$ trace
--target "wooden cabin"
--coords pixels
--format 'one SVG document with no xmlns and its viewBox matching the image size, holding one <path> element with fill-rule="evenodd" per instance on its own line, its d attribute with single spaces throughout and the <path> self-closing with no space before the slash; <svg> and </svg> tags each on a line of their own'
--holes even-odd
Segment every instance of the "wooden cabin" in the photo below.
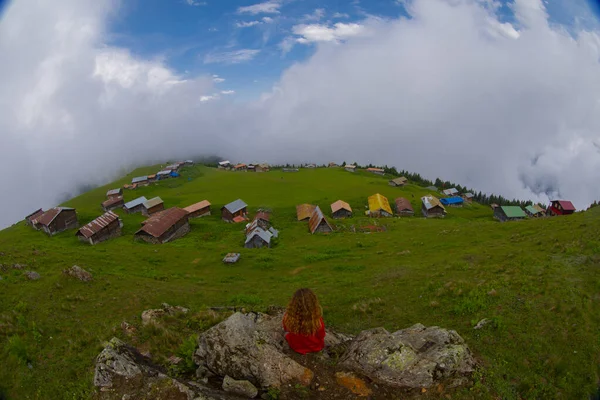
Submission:
<svg viewBox="0 0 600 400">
<path fill-rule="evenodd" d="M 461 195 L 461 196 L 465 202 L 472 203 L 474 196 L 474 194 L 470 192 L 468 192 Z"/>
<path fill-rule="evenodd" d="M 118 197 L 116 197 L 110 198 L 104 201 L 101 205 L 102 209 L 105 211 L 110 211 L 124 206 L 124 200 L 122 196 Z"/>
<path fill-rule="evenodd" d="M 463 198 L 458 196 L 453 196 L 455 197 L 443 198 L 440 201 L 444 206 L 449 207 L 462 207 L 464 202 Z"/>
<path fill-rule="evenodd" d="M 271 240 L 273 236 L 272 233 L 257 226 L 256 228 L 248 232 L 246 238 L 244 248 L 254 248 L 271 247 Z"/>
<path fill-rule="evenodd" d="M 184 236 L 190 231 L 190 227 L 188 219 L 188 213 L 182 209 L 177 207 L 173 207 L 162 211 L 151 217 L 143 224 L 142 228 L 135 233 L 135 239 L 144 241 L 155 244 L 161 244 L 172 241 Z"/>
<path fill-rule="evenodd" d="M 123 195 L 123 189 L 121 188 L 116 188 L 118 189 L 114 189 L 108 190 L 106 194 L 107 198 L 108 199 L 120 197 L 124 196 Z"/>
<path fill-rule="evenodd" d="M 242 163 L 236 165 L 232 168 L 236 171 L 246 171 L 247 169 L 247 165 Z"/>
<path fill-rule="evenodd" d="M 145 186 L 146 186 L 149 184 L 148 177 L 146 176 L 139 176 L 141 177 L 136 177 L 132 179 L 132 185 L 136 185 L 136 187 Z"/>
<path fill-rule="evenodd" d="M 315 205 L 307 204 L 301 204 L 296 206 L 297 215 L 297 219 L 298 221 L 302 221 L 309 220 L 313 213 L 316 207 Z"/>
<path fill-rule="evenodd" d="M 164 210 L 164 204 L 163 200 L 159 197 L 155 197 L 143 203 L 142 209 L 141 211 L 143 215 L 147 216 L 151 216 L 151 215 L 161 211 Z"/>
<path fill-rule="evenodd" d="M 259 211 L 254 218 L 254 220 L 257 224 L 258 226 L 267 231 L 271 226 L 270 219 L 270 213 L 265 211 Z"/>
<path fill-rule="evenodd" d="M 39 209 L 30 214 L 25 217 L 25 223 L 29 226 L 34 227 L 34 225 L 32 221 L 41 216 L 45 212 L 41 209 Z"/>
<path fill-rule="evenodd" d="M 527 217 L 526 213 L 518 206 L 499 206 L 494 209 L 494 218 L 501 222 L 521 220 Z"/>
<path fill-rule="evenodd" d="M 338 167 L 338 164 L 334 162 L 330 162 L 328 165 L 329 168 L 333 168 Z"/>
<path fill-rule="evenodd" d="M 218 163 L 218 168 L 221 169 L 230 169 L 232 164 L 231 163 L 230 161 L 222 161 Z"/>
<path fill-rule="evenodd" d="M 526 206 L 524 210 L 528 217 L 533 218 L 537 218 L 543 216 L 544 216 L 544 212 L 538 208 L 534 207 L 536 206 L 529 205 L 527 206 Z"/>
<path fill-rule="evenodd" d="M 92 245 L 108 240 L 115 237 L 121 236 L 121 229 L 123 225 L 118 215 L 111 211 L 109 211 L 95 219 L 78 230 L 76 234 L 80 241 L 88 243 Z"/>
<path fill-rule="evenodd" d="M 371 217 L 392 217 L 393 215 L 388 199 L 384 196 L 378 193 L 373 195 L 368 198 L 368 215 Z"/>
<path fill-rule="evenodd" d="M 356 170 L 356 165 L 345 165 L 344 168 L 346 171 L 351 172 L 355 172 Z"/>
<path fill-rule="evenodd" d="M 427 218 L 443 218 L 446 214 L 445 208 L 435 196 L 429 195 L 421 197 L 422 205 L 422 214 Z"/>
<path fill-rule="evenodd" d="M 455 188 L 448 188 L 450 189 L 446 189 L 442 190 L 442 193 L 446 196 L 453 197 L 458 195 L 458 190 Z"/>
<path fill-rule="evenodd" d="M 239 199 L 226 205 L 221 208 L 222 220 L 229 222 L 240 222 L 245 220 L 247 216 L 247 204 L 240 199 Z"/>
<path fill-rule="evenodd" d="M 130 214 L 134 213 L 141 212 L 143 208 L 143 204 L 148 200 L 143 196 L 140 197 L 124 204 L 123 208 L 126 212 Z"/>
<path fill-rule="evenodd" d="M 389 181 L 389 185 L 391 186 L 398 187 L 402 187 L 406 185 L 408 181 L 407 178 L 403 177 L 398 177 L 400 178 L 396 178 Z"/>
<path fill-rule="evenodd" d="M 550 206 L 547 211 L 548 214 L 552 216 L 563 215 L 568 215 L 572 214 L 577 210 L 571 202 L 572 201 L 560 200 L 553 200 Z"/>
<path fill-rule="evenodd" d="M 367 172 L 369 172 L 377 175 L 381 175 L 381 176 L 385 175 L 385 170 L 380 168 L 367 168 Z"/>
<path fill-rule="evenodd" d="M 210 210 L 211 203 L 206 200 L 194 204 L 184 208 L 184 210 L 188 212 L 188 218 L 194 218 L 201 217 L 211 215 L 211 208 Z"/>
<path fill-rule="evenodd" d="M 332 218 L 337 219 L 348 218 L 352 216 L 352 209 L 349 204 L 341 200 L 339 200 L 331 204 Z"/>
<path fill-rule="evenodd" d="M 414 215 L 414 211 L 412 205 L 408 199 L 400 197 L 395 199 L 396 213 L 396 215 L 405 216 L 412 216 Z"/>
<path fill-rule="evenodd" d="M 78 224 L 76 210 L 72 208 L 62 207 L 55 207 L 45 212 L 41 215 L 31 221 L 33 225 L 36 229 L 44 231 L 48 235 L 52 236 L 65 230 L 77 228 Z"/>
<path fill-rule="evenodd" d="M 318 206 L 316 206 L 309 220 L 309 229 L 311 234 L 318 233 L 328 233 L 333 231 L 333 228 L 327 220 Z"/>
<path fill-rule="evenodd" d="M 270 169 L 269 164 L 264 163 L 256 165 L 256 169 L 255 167 L 256 172 L 269 172 Z"/>
</svg>

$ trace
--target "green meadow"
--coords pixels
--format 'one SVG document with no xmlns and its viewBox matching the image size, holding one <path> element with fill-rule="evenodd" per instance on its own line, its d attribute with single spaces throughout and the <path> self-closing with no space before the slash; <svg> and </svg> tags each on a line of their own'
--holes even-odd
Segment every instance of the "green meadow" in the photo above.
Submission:
<svg viewBox="0 0 600 400">
<path fill-rule="evenodd" d="M 466 340 L 480 364 L 471 387 L 451 392 L 451 399 L 586 399 L 597 391 L 600 378 L 600 208 L 570 216 L 503 223 L 494 221 L 490 207 L 474 204 L 460 208 L 449 208 L 446 219 L 426 220 L 420 214 L 420 196 L 431 192 L 411 184 L 402 188 L 388 187 L 388 178 L 358 172 L 352 175 L 341 168 L 261 173 L 227 172 L 199 166 L 182 169 L 181 177 L 125 192 L 125 202 L 141 196 L 160 196 L 167 206 L 184 207 L 207 198 L 212 204 L 213 216 L 191 220 L 191 232 L 185 237 L 162 246 L 133 241 L 133 235 L 145 217 L 120 213 L 124 222 L 123 237 L 92 246 L 79 242 L 73 230 L 49 237 L 28 227 L 22 222 L 0 232 L 0 265 L 24 264 L 41 275 L 41 280 L 28 281 L 21 270 L 5 268 L 0 274 L 0 399 L 91 399 L 94 360 L 106 341 L 115 335 L 129 341 L 120 327 L 123 320 L 140 329 L 137 344 L 155 354 L 190 354 L 193 335 L 215 322 L 202 313 L 210 306 L 237 306 L 260 311 L 271 305 L 285 305 L 293 292 L 300 287 L 312 287 L 323 305 L 326 324 L 348 334 L 380 326 L 392 331 L 418 323 L 454 329 Z M 222 223 L 219 208 L 239 197 L 247 203 L 251 217 L 260 207 L 272 210 L 272 225 L 280 231 L 280 238 L 272 249 L 244 249 L 243 225 Z M 349 202 L 356 216 L 346 220 L 332 220 L 338 230 L 331 234 L 310 235 L 307 222 L 296 222 L 295 206 L 300 203 L 318 204 L 328 216 L 330 204 L 339 199 Z M 159 165 L 139 169 L 121 179 L 72 199 L 63 205 L 77 208 L 80 226 L 99 216 L 106 191 L 129 182 L 135 176 L 157 172 Z M 144 309 L 160 307 L 162 302 L 191 308 L 192 315 L 176 322 L 182 329 L 153 332 L 141 328 L 140 314 Z M 409 198 L 417 212 L 415 217 L 372 219 L 365 217 L 367 197 L 375 193 L 386 195 L 392 205 L 395 197 Z M 63 275 L 61 270 L 77 264 L 94 275 L 92 283 L 83 283 Z M 241 252 L 240 262 L 228 266 L 220 261 L 227 252 Z M 385 226 L 386 232 L 360 233 L 355 229 L 370 225 Z M 483 317 L 492 321 L 479 330 L 472 329 Z"/>
</svg>

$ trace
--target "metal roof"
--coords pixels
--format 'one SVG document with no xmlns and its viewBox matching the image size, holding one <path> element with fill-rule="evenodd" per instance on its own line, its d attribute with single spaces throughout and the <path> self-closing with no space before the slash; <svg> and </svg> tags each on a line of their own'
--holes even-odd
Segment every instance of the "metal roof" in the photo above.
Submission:
<svg viewBox="0 0 600 400">
<path fill-rule="evenodd" d="M 262 219 L 266 221 L 270 221 L 270 213 L 263 211 L 258 211 L 254 219 L 255 220 Z"/>
<path fill-rule="evenodd" d="M 573 205 L 571 201 L 561 200 L 554 200 L 553 203 L 556 202 L 558 202 L 564 211 L 575 211 L 576 209 L 574 205 Z"/>
<path fill-rule="evenodd" d="M 297 220 L 300 221 L 305 219 L 310 218 L 316 207 L 316 206 L 309 204 L 301 204 L 296 206 L 297 216 Z"/>
<path fill-rule="evenodd" d="M 384 172 L 384 169 L 378 168 L 367 168 L 367 171 L 372 172 Z"/>
<path fill-rule="evenodd" d="M 241 163 L 236 165 L 235 164 L 234 169 L 236 169 L 242 168 L 246 167 L 246 164 Z"/>
<path fill-rule="evenodd" d="M 533 205 L 533 207 L 541 212 L 545 212 L 546 210 L 544 208 L 537 204 Z"/>
<path fill-rule="evenodd" d="M 206 200 L 202 200 L 204 201 L 199 202 L 184 208 L 184 210 L 188 212 L 188 213 L 192 213 L 194 212 L 205 208 L 211 206 L 211 203 Z"/>
<path fill-rule="evenodd" d="M 474 197 L 474 194 L 470 192 L 466 192 L 468 193 L 464 193 L 463 196 L 469 199 Z"/>
<path fill-rule="evenodd" d="M 153 198 L 144 202 L 144 206 L 147 210 L 156 206 L 164 203 L 162 199 L 160 197 L 156 197 L 154 198 Z"/>
<path fill-rule="evenodd" d="M 126 209 L 130 209 L 140 205 L 146 202 L 148 200 L 144 197 L 146 196 L 142 196 L 138 198 L 124 204 L 124 206 Z"/>
<path fill-rule="evenodd" d="M 148 179 L 154 179 L 156 178 L 156 174 L 150 174 L 149 176 L 148 174 Z"/>
<path fill-rule="evenodd" d="M 86 238 L 90 238 L 95 234 L 99 232 L 115 221 L 119 220 L 119 216 L 113 212 L 109 211 L 84 226 L 76 233 L 80 234 Z"/>
<path fill-rule="evenodd" d="M 518 206 L 502 206 L 499 208 L 501 208 L 505 215 L 509 218 L 513 218 L 526 217 L 526 215 L 524 211 Z"/>
<path fill-rule="evenodd" d="M 108 190 L 106 194 L 107 196 L 118 195 L 122 193 L 122 189 L 120 188 L 116 189 Z"/>
<path fill-rule="evenodd" d="M 270 226 L 269 231 L 275 239 L 276 238 L 277 238 L 279 234 L 279 231 L 276 229 L 272 227 L 271 228 Z"/>
<path fill-rule="evenodd" d="M 331 230 L 333 230 L 332 226 L 329 223 L 323 214 L 320 208 L 321 207 L 316 206 L 310 218 L 309 223 L 309 228 L 311 233 L 314 233 L 318 227 L 321 223 L 323 221 L 328 225 Z"/>
<path fill-rule="evenodd" d="M 140 229 L 135 233 L 144 232 L 156 238 L 161 236 L 174 225 L 183 219 L 187 219 L 188 212 L 178 207 L 173 207 L 163 211 L 160 215 L 148 219 L 141 229 Z"/>
<path fill-rule="evenodd" d="M 423 205 L 427 208 L 425 209 L 429 210 L 435 207 L 440 207 L 444 210 L 446 209 L 445 208 L 441 203 L 435 196 L 429 195 L 428 196 L 424 196 L 421 198 Z"/>
<path fill-rule="evenodd" d="M 155 175 L 159 176 L 163 176 L 168 175 L 172 172 L 169 170 L 162 170 L 160 171 Z"/>
<path fill-rule="evenodd" d="M 232 214 L 242 209 L 247 207 L 247 204 L 243 201 L 240 199 L 238 199 L 224 206 L 223 208 L 227 209 Z"/>
<path fill-rule="evenodd" d="M 525 207 L 526 210 L 533 215 L 535 215 L 542 212 L 542 211 L 538 209 L 531 205 L 529 205 Z"/>
<path fill-rule="evenodd" d="M 449 198 L 443 198 L 439 201 L 444 205 L 452 205 L 463 204 L 464 202 L 464 200 L 460 197 L 451 197 Z"/>
<path fill-rule="evenodd" d="M 136 177 L 132 179 L 132 184 L 138 183 L 141 182 L 148 180 L 148 177 L 146 176 L 139 176 L 141 177 Z"/>
<path fill-rule="evenodd" d="M 407 183 L 407 178 L 403 177 L 399 177 L 389 181 L 399 185 L 403 185 Z"/>
<path fill-rule="evenodd" d="M 374 212 L 381 210 L 385 211 L 390 214 L 393 214 L 387 198 L 378 193 L 373 195 L 368 198 L 369 210 Z"/>
<path fill-rule="evenodd" d="M 408 199 L 400 197 L 395 199 L 395 203 L 397 212 L 409 210 L 412 212 L 414 212 L 412 205 Z"/>
<path fill-rule="evenodd" d="M 47 226 L 51 224 L 54 219 L 63 211 L 70 211 L 75 209 L 67 207 L 55 207 L 45 212 L 33 220 L 32 221 L 33 224 L 39 224 Z"/>
<path fill-rule="evenodd" d="M 339 201 L 334 202 L 331 206 L 332 213 L 334 213 L 340 210 L 340 209 L 344 209 L 350 212 L 352 212 L 352 210 L 349 204 L 341 200 L 337 200 Z"/>
<path fill-rule="evenodd" d="M 107 200 L 102 203 L 103 208 L 104 207 L 107 207 L 118 203 L 121 202 L 123 202 L 123 197 L 121 196 L 117 197 L 114 197 Z"/>
<path fill-rule="evenodd" d="M 218 163 L 221 166 L 223 166 L 231 164 L 231 162 L 229 161 L 222 161 Z"/>
<path fill-rule="evenodd" d="M 26 216 L 25 219 L 33 221 L 44 213 L 44 212 L 41 208 Z"/>
<path fill-rule="evenodd" d="M 270 244 L 271 240 L 272 235 L 273 236 L 271 232 L 266 231 L 259 227 L 255 228 L 255 229 L 248 233 L 246 239 L 245 243 L 246 243 L 250 242 L 253 238 L 254 236 L 258 236 L 262 239 L 267 243 Z"/>
<path fill-rule="evenodd" d="M 344 168 L 355 169 L 356 167 L 356 165 L 345 165 Z"/>
<path fill-rule="evenodd" d="M 450 196 L 454 195 L 458 193 L 458 190 L 455 188 L 450 188 L 442 191 L 445 195 Z"/>
</svg>

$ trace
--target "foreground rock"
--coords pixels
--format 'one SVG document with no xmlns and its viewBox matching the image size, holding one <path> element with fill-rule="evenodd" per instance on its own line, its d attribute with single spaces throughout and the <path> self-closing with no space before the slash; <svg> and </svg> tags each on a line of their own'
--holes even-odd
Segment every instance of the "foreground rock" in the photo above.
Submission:
<svg viewBox="0 0 600 400">
<path fill-rule="evenodd" d="M 468 382 L 467 376 L 474 371 L 475 362 L 469 349 L 462 338 L 454 330 L 447 330 L 437 327 L 425 327 L 419 323 L 409 328 L 391 333 L 382 328 L 378 328 L 361 332 L 358 336 L 349 343 L 347 350 L 340 360 L 340 366 L 366 376 L 377 382 L 399 388 L 429 388 L 443 381 L 449 387 L 462 385 Z"/>
<path fill-rule="evenodd" d="M 80 267 L 76 265 L 75 265 L 70 268 L 63 270 L 63 274 L 70 276 L 83 282 L 89 282 L 93 280 L 92 274 Z"/>
<path fill-rule="evenodd" d="M 127 399 L 131 400 L 162 399 L 185 400 L 231 400 L 236 398 L 224 393 L 204 387 L 194 382 L 183 382 L 169 377 L 158 367 L 152 364 L 150 359 L 143 356 L 134 348 L 126 344 L 117 338 L 113 338 L 98 356 L 96 360 L 94 379 L 94 384 L 98 389 L 97 397 L 102 400 L 116 400 Z"/>
<path fill-rule="evenodd" d="M 160 319 L 168 315 L 176 315 L 180 313 L 187 313 L 189 310 L 186 308 L 179 306 L 172 306 L 166 303 L 162 303 L 162 309 L 151 309 L 143 311 L 141 316 L 143 325 L 147 325 L 151 323 L 160 324 Z"/>
<path fill-rule="evenodd" d="M 255 398 L 258 393 L 258 389 L 250 382 L 246 380 L 236 380 L 226 375 L 223 381 L 222 387 L 224 391 L 229 392 L 248 398 Z"/>
<path fill-rule="evenodd" d="M 34 271 L 26 271 L 24 274 L 28 280 L 38 280 L 41 278 L 40 274 Z"/>
</svg>

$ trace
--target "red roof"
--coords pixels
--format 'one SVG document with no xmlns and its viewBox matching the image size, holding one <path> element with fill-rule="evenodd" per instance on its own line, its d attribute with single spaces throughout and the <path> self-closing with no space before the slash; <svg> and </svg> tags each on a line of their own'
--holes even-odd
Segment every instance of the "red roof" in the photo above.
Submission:
<svg viewBox="0 0 600 400">
<path fill-rule="evenodd" d="M 110 211 L 95 219 L 78 230 L 78 234 L 82 235 L 86 238 L 90 238 L 95 234 L 99 232 L 115 221 L 119 219 L 118 215 L 111 211 Z"/>
<path fill-rule="evenodd" d="M 46 226 L 50 225 L 55 218 L 63 211 L 74 211 L 74 208 L 59 207 L 55 207 L 47 211 L 40 216 L 33 220 L 32 219 L 32 224 L 40 224 Z"/>
<path fill-rule="evenodd" d="M 107 200 L 102 203 L 102 207 L 108 207 L 113 205 L 124 201 L 122 196 L 118 196 L 120 197 L 114 197 Z"/>
<path fill-rule="evenodd" d="M 560 205 L 564 211 L 575 211 L 576 209 L 572 203 L 571 201 L 559 200 L 555 201 L 560 204 Z"/>
<path fill-rule="evenodd" d="M 245 217 L 241 216 L 237 216 L 233 218 L 233 222 L 235 223 L 239 223 L 245 221 L 246 219 Z"/>
<path fill-rule="evenodd" d="M 145 221 L 143 227 L 135 233 L 144 232 L 152 236 L 157 238 L 163 235 L 165 232 L 184 218 L 187 218 L 188 212 L 178 207 L 172 207 L 161 212 L 159 216 L 154 216 Z"/>
<path fill-rule="evenodd" d="M 41 216 L 44 212 L 42 209 L 39 209 L 29 215 L 24 218 L 28 221 L 32 221 Z"/>
</svg>

